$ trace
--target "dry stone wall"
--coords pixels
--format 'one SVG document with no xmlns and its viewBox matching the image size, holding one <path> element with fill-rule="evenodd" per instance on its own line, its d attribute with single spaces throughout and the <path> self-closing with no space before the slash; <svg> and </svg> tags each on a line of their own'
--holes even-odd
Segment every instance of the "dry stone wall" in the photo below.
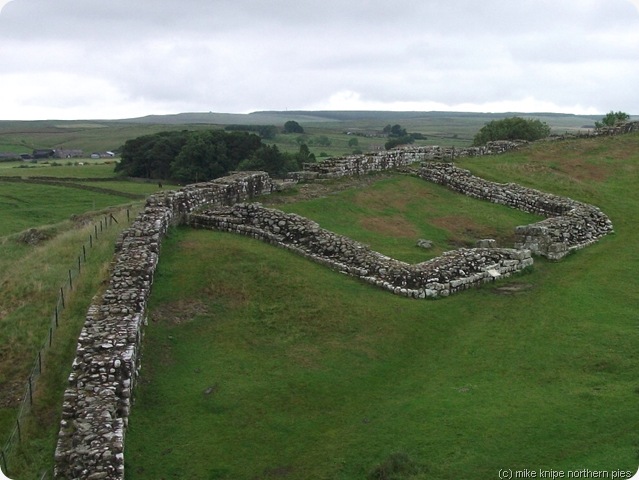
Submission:
<svg viewBox="0 0 639 480">
<path fill-rule="evenodd" d="M 320 162 L 304 164 L 304 171 L 291 174 L 293 178 L 303 180 L 337 178 L 345 176 L 361 175 L 376 172 L 404 167 L 419 161 L 443 161 L 469 157 L 500 154 L 518 148 L 528 143 L 524 141 L 493 141 L 484 146 L 463 148 L 432 146 L 415 147 L 398 149 L 365 154 L 331 158 Z"/>
<path fill-rule="evenodd" d="M 271 179 L 264 173 L 246 172 L 203 184 L 192 185 L 182 190 L 155 195 L 149 198 L 144 210 L 118 240 L 109 284 L 104 294 L 94 299 L 88 311 L 83 329 L 80 335 L 68 385 L 64 395 L 61 424 L 55 456 L 55 478 L 62 479 L 112 480 L 124 478 L 124 437 L 131 405 L 132 390 L 139 366 L 138 356 L 146 308 L 159 255 L 161 241 L 170 226 L 181 222 L 190 211 L 205 204 L 232 204 L 272 191 Z"/>
<path fill-rule="evenodd" d="M 609 218 L 597 207 L 570 199 L 528 188 L 513 183 L 501 184 L 488 181 L 472 175 L 468 170 L 460 169 L 449 163 L 440 163 L 431 162 L 423 164 L 419 172 L 420 177 L 429 181 L 440 184 L 466 195 L 504 205 L 524 211 L 549 217 L 539 223 L 517 227 L 515 232 L 517 237 L 515 248 L 531 250 L 535 254 L 558 261 L 572 251 L 591 244 L 613 231 L 613 225 Z"/>
<path fill-rule="evenodd" d="M 356 241 L 320 228 L 317 223 L 297 215 L 263 207 L 258 202 L 211 209 L 201 213 L 190 215 L 189 226 L 227 231 L 250 236 L 293 251 L 312 260 L 400 295 L 416 298 L 431 298 L 444 297 L 456 292 L 517 272 L 533 263 L 530 252 L 526 250 L 487 248 L 463 249 L 447 252 L 442 256 L 419 264 L 411 265 L 385 256 Z"/>
<path fill-rule="evenodd" d="M 131 406 L 132 391 L 139 368 L 139 352 L 146 309 L 163 238 L 170 226 L 187 223 L 194 227 L 224 230 L 251 236 L 287 249 L 397 294 L 417 298 L 442 297 L 516 272 L 532 264 L 531 251 L 557 260 L 573 249 L 585 247 L 613 230 L 610 221 L 597 207 L 511 184 L 497 184 L 480 179 L 448 163 L 431 161 L 499 153 L 519 147 L 516 142 L 496 142 L 488 147 L 464 149 L 446 149 L 427 147 L 344 158 L 311 166 L 303 175 L 322 178 L 356 175 L 405 166 L 416 161 L 427 161 L 418 173 L 421 178 L 448 186 L 464 194 L 547 216 L 546 220 L 532 225 L 517 227 L 518 242 L 514 249 L 496 248 L 461 249 L 413 266 L 385 256 L 355 241 L 320 228 L 314 221 L 252 203 L 241 203 L 273 190 L 272 180 L 264 172 L 247 172 L 149 197 L 143 211 L 117 241 L 109 284 L 104 293 L 93 300 L 80 335 L 68 385 L 64 395 L 61 424 L 55 456 L 55 479 L 124 480 L 124 438 Z M 204 205 L 212 206 L 205 213 L 193 213 Z"/>
</svg>

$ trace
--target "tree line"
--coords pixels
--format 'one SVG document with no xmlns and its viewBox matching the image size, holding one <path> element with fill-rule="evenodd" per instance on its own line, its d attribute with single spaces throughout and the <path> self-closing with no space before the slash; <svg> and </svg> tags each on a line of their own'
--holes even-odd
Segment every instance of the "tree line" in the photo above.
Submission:
<svg viewBox="0 0 639 480">
<path fill-rule="evenodd" d="M 293 154 L 279 151 L 277 146 L 264 144 L 259 136 L 253 133 L 236 131 L 227 132 L 222 130 L 190 131 L 185 130 L 162 132 L 135 138 L 127 141 L 121 149 L 121 159 L 115 168 L 116 173 L 125 176 L 153 179 L 167 179 L 185 183 L 205 181 L 224 176 L 235 170 L 258 170 L 265 171 L 275 177 L 281 177 L 292 171 L 301 170 L 303 163 L 314 162 L 315 158 L 306 145 L 301 145 L 299 152 Z"/>
</svg>

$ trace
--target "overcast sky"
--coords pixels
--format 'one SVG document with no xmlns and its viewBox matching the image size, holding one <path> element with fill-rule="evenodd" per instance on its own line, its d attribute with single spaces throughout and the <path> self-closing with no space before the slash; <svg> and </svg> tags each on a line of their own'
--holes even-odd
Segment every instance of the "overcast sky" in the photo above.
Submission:
<svg viewBox="0 0 639 480">
<path fill-rule="evenodd" d="M 185 112 L 245 113 L 260 110 L 438 110 L 504 112 L 556 112 L 598 114 L 616 110 L 639 115 L 639 0 L 364 0 L 0 0 L 0 119 L 102 119 Z"/>
</svg>

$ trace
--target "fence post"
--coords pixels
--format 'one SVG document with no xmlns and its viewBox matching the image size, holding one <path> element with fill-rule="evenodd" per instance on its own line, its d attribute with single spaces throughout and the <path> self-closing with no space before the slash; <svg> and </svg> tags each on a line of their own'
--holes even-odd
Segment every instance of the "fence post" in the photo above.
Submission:
<svg viewBox="0 0 639 480">
<path fill-rule="evenodd" d="M 20 444 L 21 442 L 21 430 L 19 418 L 16 419 L 17 429 L 18 437 Z"/>
<path fill-rule="evenodd" d="M 63 310 L 65 307 L 65 303 L 63 287 L 60 287 L 60 293 L 62 306 Z"/>
<path fill-rule="evenodd" d="M 78 256 L 78 273 L 81 273 L 81 258 L 82 257 Z"/>
<path fill-rule="evenodd" d="M 56 304 L 55 311 L 55 323 L 56 329 L 59 325 L 59 318 L 58 307 Z"/>
<path fill-rule="evenodd" d="M 34 405 L 33 404 L 33 390 L 32 381 L 32 377 L 30 374 L 28 381 L 29 396 L 30 406 Z"/>
<path fill-rule="evenodd" d="M 82 246 L 83 252 L 83 256 L 85 264 L 87 260 L 86 259 L 86 250 L 85 245 Z"/>
<path fill-rule="evenodd" d="M 52 338 L 53 330 L 50 326 L 49 333 L 49 347 L 51 347 L 52 343 Z"/>
<path fill-rule="evenodd" d="M 94 227 L 94 231 L 96 240 L 98 239 L 98 235 L 97 224 L 95 224 Z"/>
<path fill-rule="evenodd" d="M 38 354 L 38 358 L 39 372 L 42 373 L 42 359 L 41 350 L 39 350 Z"/>
<path fill-rule="evenodd" d="M 72 277 L 72 273 L 70 268 L 68 272 L 69 282 L 69 287 L 71 291 L 73 288 Z"/>
<path fill-rule="evenodd" d="M 93 236 L 91 233 L 89 238 L 90 242 L 90 248 L 94 247 L 93 246 Z"/>
<path fill-rule="evenodd" d="M 130 212 L 128 208 L 127 208 L 126 212 L 127 218 L 127 222 L 131 221 L 130 220 Z"/>
</svg>

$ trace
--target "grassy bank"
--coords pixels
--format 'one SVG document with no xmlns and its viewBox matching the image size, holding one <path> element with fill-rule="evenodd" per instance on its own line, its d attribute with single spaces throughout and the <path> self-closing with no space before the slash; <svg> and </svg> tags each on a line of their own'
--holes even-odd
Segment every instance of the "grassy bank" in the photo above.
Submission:
<svg viewBox="0 0 639 480">
<path fill-rule="evenodd" d="M 113 253 L 114 242 L 122 228 L 128 226 L 126 210 L 112 209 L 108 211 L 119 223 L 111 221 L 95 234 L 95 227 L 104 216 L 85 213 L 81 224 L 69 220 L 39 228 L 39 232 L 44 235 L 36 244 L 25 244 L 18 234 L 0 238 L 0 381 L 0 442 L 2 447 L 14 428 L 29 374 L 39 351 L 47 351 L 42 358 L 43 373 L 35 385 L 33 413 L 21 422 L 22 443 L 19 448 L 13 448 L 9 461 L 11 478 L 34 478 L 39 471 L 52 465 L 52 455 L 58 430 L 61 396 L 66 384 L 78 337 L 90 300 L 103 285 Z M 64 289 L 65 308 L 59 310 L 59 327 L 53 330 L 52 348 L 42 349 L 47 344 L 56 306 L 59 302 L 61 288 Z M 129 206 L 130 217 L 135 216 L 138 206 Z M 71 275 L 73 288 L 69 288 L 69 275 Z M 77 271 L 80 258 L 81 272 Z"/>
<path fill-rule="evenodd" d="M 503 282 L 434 302 L 399 298 L 254 240 L 218 233 L 178 229 L 165 244 L 151 303 L 151 321 L 145 339 L 142 377 L 127 437 L 127 478 L 252 479 L 256 478 L 321 479 L 392 478 L 379 476 L 396 468 L 398 478 L 427 479 L 496 478 L 500 469 L 636 470 L 639 436 L 636 432 L 638 366 L 636 348 L 636 244 L 633 231 L 639 216 L 639 195 L 636 191 L 639 138 L 635 135 L 594 141 L 556 143 L 550 150 L 534 147 L 522 153 L 465 162 L 464 166 L 500 182 L 512 181 L 599 205 L 614 221 L 616 233 L 556 264 L 538 259 L 532 271 L 507 282 L 520 288 L 505 291 Z M 410 181 L 391 179 L 364 190 L 286 206 L 353 235 L 404 236 L 370 227 L 371 217 L 391 225 L 405 206 L 405 221 L 427 235 L 438 207 L 417 207 L 418 187 Z M 450 207 L 443 217 L 460 216 L 486 226 L 496 215 L 472 204 Z M 382 238 L 379 249 L 400 256 L 406 245 L 395 248 Z M 388 215 L 372 207 L 384 197 Z M 437 237 L 448 243 L 457 236 L 448 232 Z M 410 211 L 425 209 L 410 221 Z"/>
</svg>

